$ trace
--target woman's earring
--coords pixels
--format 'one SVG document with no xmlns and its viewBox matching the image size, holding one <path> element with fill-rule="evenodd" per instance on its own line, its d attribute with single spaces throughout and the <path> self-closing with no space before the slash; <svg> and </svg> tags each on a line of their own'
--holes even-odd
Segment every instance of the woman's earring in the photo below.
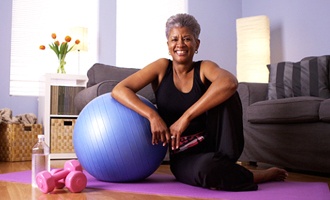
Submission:
<svg viewBox="0 0 330 200">
<path fill-rule="evenodd" d="M 198 54 L 198 50 L 197 51 L 196 49 L 195 54 Z"/>
<path fill-rule="evenodd" d="M 168 52 L 169 55 L 172 55 L 170 54 L 172 53 Z"/>
</svg>

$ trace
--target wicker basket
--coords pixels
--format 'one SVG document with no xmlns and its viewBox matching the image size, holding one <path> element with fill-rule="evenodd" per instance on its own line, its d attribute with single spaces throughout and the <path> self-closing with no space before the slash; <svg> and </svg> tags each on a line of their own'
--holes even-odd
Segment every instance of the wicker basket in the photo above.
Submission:
<svg viewBox="0 0 330 200">
<path fill-rule="evenodd" d="M 74 153 L 73 143 L 72 138 L 74 126 L 76 119 L 66 118 L 51 118 L 51 142 L 50 149 L 51 153 Z"/>
<path fill-rule="evenodd" d="M 32 147 L 37 143 L 39 134 L 43 134 L 42 125 L 40 124 L 27 125 L 21 124 L 12 124 L 0 123 L 0 161 L 26 161 L 31 160 L 32 152 Z"/>
</svg>

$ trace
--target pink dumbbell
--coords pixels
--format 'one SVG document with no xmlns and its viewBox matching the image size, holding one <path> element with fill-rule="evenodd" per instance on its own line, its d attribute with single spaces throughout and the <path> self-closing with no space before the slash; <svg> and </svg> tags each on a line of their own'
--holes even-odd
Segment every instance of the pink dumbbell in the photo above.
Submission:
<svg viewBox="0 0 330 200">
<path fill-rule="evenodd" d="M 82 171 L 82 168 L 80 164 L 77 160 L 70 160 L 65 163 L 63 170 L 58 171 L 52 175 L 50 172 L 46 171 L 41 172 L 37 174 L 36 179 L 37 184 L 40 190 L 44 193 L 48 193 L 52 191 L 56 188 L 56 185 L 61 179 L 65 179 L 65 185 L 69 190 L 71 192 L 80 192 L 86 187 L 87 183 L 87 179 L 85 175 Z"/>
<path fill-rule="evenodd" d="M 70 160 L 66 162 L 68 162 L 68 167 L 73 166 L 75 166 L 76 170 L 74 171 L 81 171 L 83 170 L 79 162 L 80 161 L 74 160 Z M 65 178 L 57 181 L 56 180 L 55 187 L 57 189 L 63 189 L 65 186 Z M 50 172 L 52 176 L 56 173 L 61 171 L 64 170 L 65 167 L 63 168 L 52 169 Z"/>
<path fill-rule="evenodd" d="M 61 180 L 56 181 L 55 186 L 56 189 L 63 189 L 65 186 L 65 178 L 63 179 L 59 179 Z M 50 173 L 52 176 L 57 173 L 63 170 L 64 169 L 52 169 L 50 172 Z"/>
<path fill-rule="evenodd" d="M 86 175 L 82 172 L 78 171 L 74 171 L 69 173 L 65 180 L 65 185 L 69 190 L 69 191 L 73 193 L 77 193 L 83 191 L 85 188 L 87 184 L 87 179 Z"/>
</svg>

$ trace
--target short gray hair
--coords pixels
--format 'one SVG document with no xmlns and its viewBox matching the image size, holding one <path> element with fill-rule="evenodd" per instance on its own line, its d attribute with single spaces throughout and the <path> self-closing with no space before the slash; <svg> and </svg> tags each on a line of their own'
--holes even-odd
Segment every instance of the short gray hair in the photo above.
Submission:
<svg viewBox="0 0 330 200">
<path fill-rule="evenodd" d="M 172 28 L 177 27 L 185 27 L 189 28 L 192 32 L 194 37 L 198 40 L 201 29 L 199 24 L 195 18 L 191 15 L 184 13 L 180 14 L 182 13 L 171 16 L 167 21 L 166 24 L 166 28 L 165 32 L 166 34 L 166 38 L 170 37 L 169 36 L 169 32 L 170 32 Z"/>
</svg>

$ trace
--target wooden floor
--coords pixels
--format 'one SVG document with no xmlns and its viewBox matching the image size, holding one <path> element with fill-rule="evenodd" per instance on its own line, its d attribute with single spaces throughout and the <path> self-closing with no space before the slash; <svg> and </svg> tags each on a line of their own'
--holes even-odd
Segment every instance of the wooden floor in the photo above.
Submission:
<svg viewBox="0 0 330 200">
<path fill-rule="evenodd" d="M 140 194 L 106 191 L 107 190 L 86 189 L 81 193 L 71 193 L 66 190 L 59 190 L 55 191 L 51 194 L 44 194 L 40 192 L 38 188 L 32 188 L 30 184 L 25 184 L 6 182 L 0 182 L 0 199 L 11 200 L 31 199 L 46 200 L 54 200 L 73 199 L 77 200 L 94 199 L 100 200 L 103 199 L 124 199 L 163 200 L 171 199 L 175 200 L 192 199 L 192 198 L 179 197 L 154 195 Z M 319 176 L 299 173 L 291 172 L 290 171 L 288 180 L 291 181 L 316 182 L 324 182 L 328 183 L 330 189 L 330 177 L 324 176 Z M 31 162 L 27 161 L 28 162 L 0 162 L 0 173 L 6 173 L 18 171 L 29 170 L 31 169 Z M 51 160 L 51 168 L 62 168 L 65 161 L 63 160 Z M 167 174 L 171 173 L 168 165 L 165 164 L 160 166 L 160 168 L 154 173 L 160 173 Z M 268 167 L 270 166 L 262 165 L 258 167 L 246 166 L 247 168 L 254 169 L 258 169 Z"/>
</svg>

